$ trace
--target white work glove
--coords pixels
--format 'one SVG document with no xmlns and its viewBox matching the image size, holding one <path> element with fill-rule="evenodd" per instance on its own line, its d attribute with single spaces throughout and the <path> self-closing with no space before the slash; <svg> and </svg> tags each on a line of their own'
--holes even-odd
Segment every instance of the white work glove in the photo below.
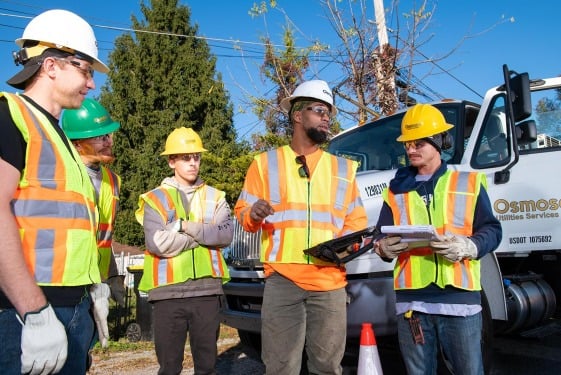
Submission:
<svg viewBox="0 0 561 375">
<path fill-rule="evenodd" d="M 29 312 L 24 315 L 24 321 L 17 315 L 18 319 L 23 326 L 21 340 L 21 373 L 34 375 L 56 373 L 60 371 L 66 362 L 68 343 L 65 328 L 59 320 L 50 304 L 48 304 L 36 312 Z"/>
<path fill-rule="evenodd" d="M 408 244 L 401 242 L 401 236 L 388 236 L 377 241 L 376 246 L 377 253 L 382 257 L 392 259 L 396 258 L 399 254 L 408 249 Z"/>
<path fill-rule="evenodd" d="M 108 284 L 110 288 L 111 296 L 121 307 L 125 307 L 125 299 L 126 291 L 124 285 L 124 275 L 117 275 L 111 277 L 107 279 L 106 283 Z"/>
<path fill-rule="evenodd" d="M 452 237 L 448 237 L 441 241 L 431 241 L 430 245 L 434 252 L 444 257 L 452 262 L 458 262 L 465 258 L 470 259 L 476 259 L 478 252 L 475 243 L 466 237 L 458 237 L 454 236 Z"/>
<path fill-rule="evenodd" d="M 109 300 L 111 292 L 109 286 L 104 283 L 100 283 L 91 285 L 90 293 L 93 304 L 93 314 L 96 325 L 100 343 L 103 348 L 107 348 L 109 336 L 107 318 L 109 311 Z"/>
</svg>

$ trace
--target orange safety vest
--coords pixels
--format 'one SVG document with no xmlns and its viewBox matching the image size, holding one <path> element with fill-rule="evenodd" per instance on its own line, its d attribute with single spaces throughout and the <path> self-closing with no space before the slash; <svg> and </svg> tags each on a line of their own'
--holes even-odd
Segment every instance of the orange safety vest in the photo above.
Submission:
<svg viewBox="0 0 561 375">
<path fill-rule="evenodd" d="M 78 153 L 72 145 L 68 148 L 45 115 L 18 95 L 1 93 L 7 100 L 12 118 L 27 144 L 26 151 L 26 165 L 22 173 L 18 187 L 12 200 L 12 208 L 18 226 L 27 267 L 39 285 L 52 286 L 72 286 L 87 285 L 100 282 L 96 241 L 97 219 L 94 188 Z"/>
<path fill-rule="evenodd" d="M 334 233 L 342 233 L 346 215 L 355 202 L 351 201 L 353 191 L 352 187 L 357 167 L 356 162 L 323 152 L 311 177 L 301 177 L 298 170 L 302 166 L 295 161 L 296 155 L 289 145 L 259 155 L 255 158 L 264 186 L 263 198 L 272 204 L 275 213 L 267 218 L 262 227 L 261 261 L 271 263 L 290 263 L 328 265 L 332 264 L 304 254 L 302 250 L 334 238 Z M 252 203 L 257 199 L 243 190 L 240 198 Z"/>
<path fill-rule="evenodd" d="M 115 219 L 118 207 L 120 186 L 121 182 L 120 177 L 105 166 L 101 166 L 102 178 L 97 205 L 99 212 L 99 222 L 97 238 L 97 242 L 99 257 L 99 267 L 102 280 L 106 280 L 109 275 L 112 251 L 112 242 Z"/>
<path fill-rule="evenodd" d="M 487 187 L 485 174 L 473 172 L 461 172 L 447 170 L 438 180 L 434 190 L 434 196 L 428 211 L 424 201 L 415 190 L 404 194 L 394 194 L 388 188 L 383 192 L 384 199 L 391 209 L 395 225 L 417 225 L 432 224 L 440 235 L 456 235 L 468 237 L 473 233 L 473 223 L 475 207 L 481 186 Z M 420 247 L 400 254 L 394 268 L 394 286 L 395 290 L 404 289 L 418 289 L 423 288 L 433 283 L 443 288 L 448 285 L 467 290 L 481 290 L 479 260 L 464 259 L 459 262 L 451 262 L 445 258 L 433 252 L 430 247 Z"/>
<path fill-rule="evenodd" d="M 144 268 L 143 275 L 139 285 L 139 290 L 146 291 L 165 285 L 180 283 L 192 279 L 199 279 L 209 277 L 222 279 L 225 284 L 229 279 L 229 272 L 220 248 L 210 248 L 200 245 L 196 248 L 185 250 L 170 259 L 157 256 L 149 251 L 145 251 Z M 146 203 L 159 213 L 164 223 L 168 224 L 181 218 L 196 222 L 215 222 L 214 213 L 219 202 L 226 194 L 205 184 L 194 193 L 189 206 L 189 210 L 187 214 L 176 188 L 169 186 L 161 186 L 147 193 L 141 195 L 139 199 L 139 207 L 136 213 L 137 221 L 143 225 L 144 207 Z"/>
</svg>

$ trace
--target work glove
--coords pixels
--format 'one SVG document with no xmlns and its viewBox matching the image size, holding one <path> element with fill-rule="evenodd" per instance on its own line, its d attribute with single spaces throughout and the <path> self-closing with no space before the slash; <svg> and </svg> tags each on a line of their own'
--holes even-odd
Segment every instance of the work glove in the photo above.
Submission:
<svg viewBox="0 0 561 375">
<path fill-rule="evenodd" d="M 117 302 L 121 307 L 125 307 L 125 300 L 126 292 L 124 284 L 124 275 L 117 275 L 108 278 L 106 282 L 109 286 L 111 294 L 111 296 L 115 302 Z"/>
<path fill-rule="evenodd" d="M 458 262 L 465 258 L 470 259 L 474 259 L 477 257 L 478 251 L 475 243 L 466 237 L 458 237 L 454 236 L 445 238 L 441 241 L 431 241 L 430 245 L 434 252 L 444 257 L 452 262 Z"/>
<path fill-rule="evenodd" d="M 408 249 L 408 244 L 401 241 L 401 236 L 387 236 L 377 241 L 376 246 L 377 253 L 384 258 L 392 259 L 396 258 L 399 254 Z"/>
<path fill-rule="evenodd" d="M 56 373 L 60 371 L 66 362 L 68 342 L 65 329 L 49 303 L 39 310 L 34 312 L 29 312 L 25 314 L 23 320 L 17 315 L 18 319 L 22 325 L 21 348 L 21 373 L 34 375 Z"/>
<path fill-rule="evenodd" d="M 109 286 L 105 282 L 91 285 L 90 293 L 93 304 L 93 314 L 96 325 L 100 343 L 103 348 L 107 348 L 109 336 L 107 318 L 109 311 L 109 298 L 111 294 Z"/>
</svg>

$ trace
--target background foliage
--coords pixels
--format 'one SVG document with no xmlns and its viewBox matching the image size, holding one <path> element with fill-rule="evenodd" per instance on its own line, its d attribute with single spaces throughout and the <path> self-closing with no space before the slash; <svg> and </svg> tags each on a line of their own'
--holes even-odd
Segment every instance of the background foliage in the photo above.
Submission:
<svg viewBox="0 0 561 375">
<path fill-rule="evenodd" d="M 116 39 L 115 46 L 109 57 L 110 72 L 99 99 L 113 117 L 122 124 L 116 136 L 114 150 L 118 158 L 112 168 L 120 175 L 123 181 L 115 237 L 116 241 L 132 245 L 144 245 L 143 230 L 134 217 L 139 195 L 158 186 L 164 177 L 172 175 L 165 159 L 159 155 L 164 149 L 166 138 L 173 129 L 184 126 L 193 128 L 202 138 L 204 147 L 210 151 L 203 155 L 200 175 L 209 184 L 225 191 L 231 204 L 237 199 L 250 158 L 247 144 L 236 143 L 236 134 L 233 124 L 233 109 L 220 75 L 216 71 L 216 61 L 205 40 L 197 37 L 197 28 L 190 25 L 190 10 L 185 6 L 179 6 L 177 0 L 153 0 L 149 6 L 142 2 L 141 9 L 144 19 L 131 18 L 134 34 L 124 34 Z"/>
</svg>

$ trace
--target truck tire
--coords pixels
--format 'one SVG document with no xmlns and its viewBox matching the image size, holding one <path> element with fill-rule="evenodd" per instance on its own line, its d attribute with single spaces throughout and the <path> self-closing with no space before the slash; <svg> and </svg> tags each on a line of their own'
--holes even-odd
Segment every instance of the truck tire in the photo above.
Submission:
<svg viewBox="0 0 561 375">
<path fill-rule="evenodd" d="M 490 308 L 487 298 L 483 290 L 481 292 L 482 318 L 482 351 L 484 370 L 484 374 L 490 374 L 492 366 L 493 348 L 494 337 L 493 324 Z M 455 373 L 451 370 L 451 366 L 442 349 L 440 351 L 437 373 L 439 375 L 452 375 Z"/>
</svg>

